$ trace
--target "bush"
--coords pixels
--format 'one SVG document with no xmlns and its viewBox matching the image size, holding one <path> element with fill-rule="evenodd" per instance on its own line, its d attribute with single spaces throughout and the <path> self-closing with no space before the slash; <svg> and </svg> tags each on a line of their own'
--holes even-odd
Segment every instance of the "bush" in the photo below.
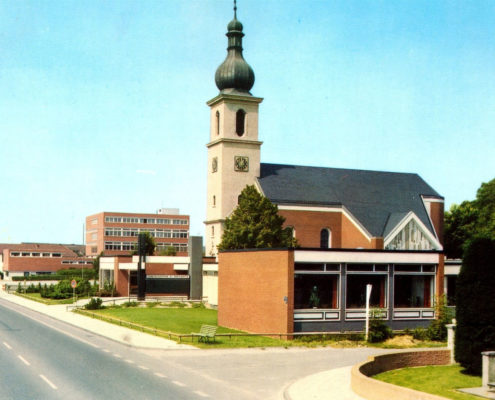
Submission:
<svg viewBox="0 0 495 400">
<path fill-rule="evenodd" d="M 463 258 L 463 263 L 457 280 L 456 297 L 456 313 L 457 323 L 455 339 L 455 358 L 466 371 L 481 376 L 481 352 L 489 350 L 495 350 L 495 298 L 493 294 L 495 289 L 495 239 L 487 237 L 477 237 L 467 243 Z"/>
<path fill-rule="evenodd" d="M 95 310 L 104 308 L 103 304 L 102 306 L 102 302 L 103 302 L 101 298 L 91 298 L 90 301 L 83 307 L 87 310 Z"/>
<path fill-rule="evenodd" d="M 414 340 L 426 341 L 428 338 L 428 334 L 427 329 L 426 329 L 422 327 L 418 327 L 414 329 L 413 330 L 411 334 Z"/>
<path fill-rule="evenodd" d="M 125 307 L 138 307 L 139 305 L 140 304 L 136 301 L 128 301 L 121 304 Z"/>
<path fill-rule="evenodd" d="M 445 297 L 439 297 L 435 303 L 436 319 L 432 320 L 427 330 L 427 339 L 434 341 L 447 341 L 447 330 L 446 325 L 451 323 L 454 315 L 452 310 L 447 307 L 447 302 Z"/>
<path fill-rule="evenodd" d="M 383 342 L 384 341 L 392 336 L 392 330 L 388 326 L 384 320 L 380 319 L 382 312 L 379 310 L 372 310 L 370 315 L 368 337 L 368 342 L 373 343 Z"/>
</svg>

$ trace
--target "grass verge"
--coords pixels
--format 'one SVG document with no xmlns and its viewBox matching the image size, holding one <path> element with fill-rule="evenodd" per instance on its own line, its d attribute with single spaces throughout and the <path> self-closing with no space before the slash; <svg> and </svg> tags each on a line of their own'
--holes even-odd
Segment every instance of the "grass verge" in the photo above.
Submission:
<svg viewBox="0 0 495 400">
<path fill-rule="evenodd" d="M 100 310 L 82 311 L 84 314 L 116 324 L 147 332 L 179 341 L 178 335 L 189 335 L 193 332 L 198 332 L 203 324 L 218 326 L 217 317 L 217 311 L 200 307 L 196 308 L 150 306 L 145 307 L 110 307 Z M 197 338 L 181 337 L 180 342 L 186 344 L 191 344 L 203 348 L 238 348 L 261 347 L 289 347 L 294 346 L 317 347 L 327 346 L 336 347 L 362 347 L 370 345 L 363 340 L 361 334 L 353 334 L 347 335 L 333 334 L 313 336 L 309 335 L 290 340 L 283 338 L 275 338 L 264 336 L 242 336 L 245 332 L 222 327 L 218 327 L 215 342 L 205 343 L 198 343 Z M 445 346 L 445 343 L 415 341 L 414 343 L 405 344 L 393 343 L 374 344 L 373 347 L 390 348 L 431 347 Z"/>
<path fill-rule="evenodd" d="M 68 299 L 54 299 L 42 298 L 40 294 L 38 293 L 20 293 L 14 292 L 13 294 L 24 298 L 48 305 L 73 304 L 73 299 L 72 297 Z"/>
<path fill-rule="evenodd" d="M 449 365 L 447 366 L 431 366 L 407 368 L 389 371 L 373 376 L 375 379 L 396 385 L 405 387 L 455 400 L 479 400 L 479 396 L 470 395 L 456 391 L 455 389 L 477 387 L 481 386 L 481 378 L 477 376 L 468 375 L 462 372 L 462 368 L 458 365 Z"/>
</svg>

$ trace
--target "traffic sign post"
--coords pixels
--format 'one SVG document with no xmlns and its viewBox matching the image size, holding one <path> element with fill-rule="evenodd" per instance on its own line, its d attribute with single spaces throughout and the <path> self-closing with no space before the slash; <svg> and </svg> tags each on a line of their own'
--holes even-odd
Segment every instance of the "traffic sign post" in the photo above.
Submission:
<svg viewBox="0 0 495 400">
<path fill-rule="evenodd" d="M 71 286 L 73 289 L 73 304 L 75 301 L 75 289 L 77 286 L 77 282 L 74 278 L 71 282 Z"/>
</svg>

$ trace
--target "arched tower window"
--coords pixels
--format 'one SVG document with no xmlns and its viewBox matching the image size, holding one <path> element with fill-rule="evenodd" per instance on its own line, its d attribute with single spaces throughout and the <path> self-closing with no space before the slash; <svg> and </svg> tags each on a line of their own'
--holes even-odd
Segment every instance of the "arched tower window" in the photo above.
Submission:
<svg viewBox="0 0 495 400">
<path fill-rule="evenodd" d="M 239 109 L 236 113 L 236 132 L 238 136 L 240 136 L 244 135 L 245 127 L 245 117 L 246 113 L 243 109 Z"/>
<path fill-rule="evenodd" d="M 216 207 L 216 197 L 217 196 L 213 195 L 213 207 Z"/>
<path fill-rule="evenodd" d="M 215 235 L 215 230 L 213 225 L 211 228 L 211 236 L 214 237 Z"/>
<path fill-rule="evenodd" d="M 320 233 L 320 248 L 331 248 L 331 231 L 327 228 L 323 228 Z"/>
<path fill-rule="evenodd" d="M 219 135 L 220 133 L 220 113 L 217 109 L 216 114 L 216 134 Z"/>
</svg>

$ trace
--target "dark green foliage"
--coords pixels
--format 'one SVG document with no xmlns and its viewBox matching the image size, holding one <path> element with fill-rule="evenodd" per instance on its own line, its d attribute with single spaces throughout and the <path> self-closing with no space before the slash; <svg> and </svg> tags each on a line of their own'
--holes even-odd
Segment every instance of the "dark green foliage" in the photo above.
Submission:
<svg viewBox="0 0 495 400">
<path fill-rule="evenodd" d="M 278 214 L 278 207 L 270 202 L 270 200 L 260 194 L 253 185 L 249 185 L 241 193 L 239 197 L 239 202 L 231 217 L 227 218 L 225 222 L 225 228 L 221 242 L 218 247 L 219 250 L 236 249 L 275 248 L 281 248 L 294 247 L 298 244 L 292 236 L 292 230 L 288 228 L 283 228 L 284 218 Z"/>
<path fill-rule="evenodd" d="M 377 311 L 373 310 L 370 315 L 368 335 L 368 342 L 373 343 L 383 342 L 392 336 L 392 331 L 390 327 L 386 323 L 384 320 L 379 318 L 382 313 L 378 309 Z"/>
<path fill-rule="evenodd" d="M 462 258 L 467 241 L 480 234 L 495 239 L 495 178 L 490 181 L 482 184 L 478 190 L 475 201 L 465 201 L 458 205 L 452 205 L 449 211 L 445 212 L 444 249 L 448 258 Z"/>
<path fill-rule="evenodd" d="M 427 329 L 426 329 L 422 327 L 416 327 L 418 328 L 414 328 L 411 334 L 413 338 L 414 339 L 422 341 L 426 341 L 428 338 L 428 336 Z"/>
<path fill-rule="evenodd" d="M 99 289 L 96 293 L 98 296 L 103 297 L 113 297 L 118 295 L 118 293 L 116 292 L 114 283 L 112 282 L 105 281 L 103 286 L 104 287 Z"/>
<path fill-rule="evenodd" d="M 445 341 L 447 338 L 447 330 L 446 325 L 452 323 L 452 319 L 454 316 L 453 310 L 448 308 L 446 304 L 447 304 L 445 297 L 441 297 L 437 299 L 435 306 L 436 314 L 436 319 L 432 320 L 429 326 L 426 331 L 428 340 L 435 341 Z"/>
<path fill-rule="evenodd" d="M 472 239 L 466 247 L 460 273 L 457 280 L 456 297 L 456 313 L 457 323 L 455 341 L 455 359 L 470 373 L 481 375 L 481 351 L 495 350 L 495 239 L 483 236 Z"/>
<path fill-rule="evenodd" d="M 84 307 L 85 309 L 90 310 L 95 310 L 104 308 L 104 306 L 102 304 L 102 299 L 100 298 L 91 298 L 89 302 Z"/>
</svg>

